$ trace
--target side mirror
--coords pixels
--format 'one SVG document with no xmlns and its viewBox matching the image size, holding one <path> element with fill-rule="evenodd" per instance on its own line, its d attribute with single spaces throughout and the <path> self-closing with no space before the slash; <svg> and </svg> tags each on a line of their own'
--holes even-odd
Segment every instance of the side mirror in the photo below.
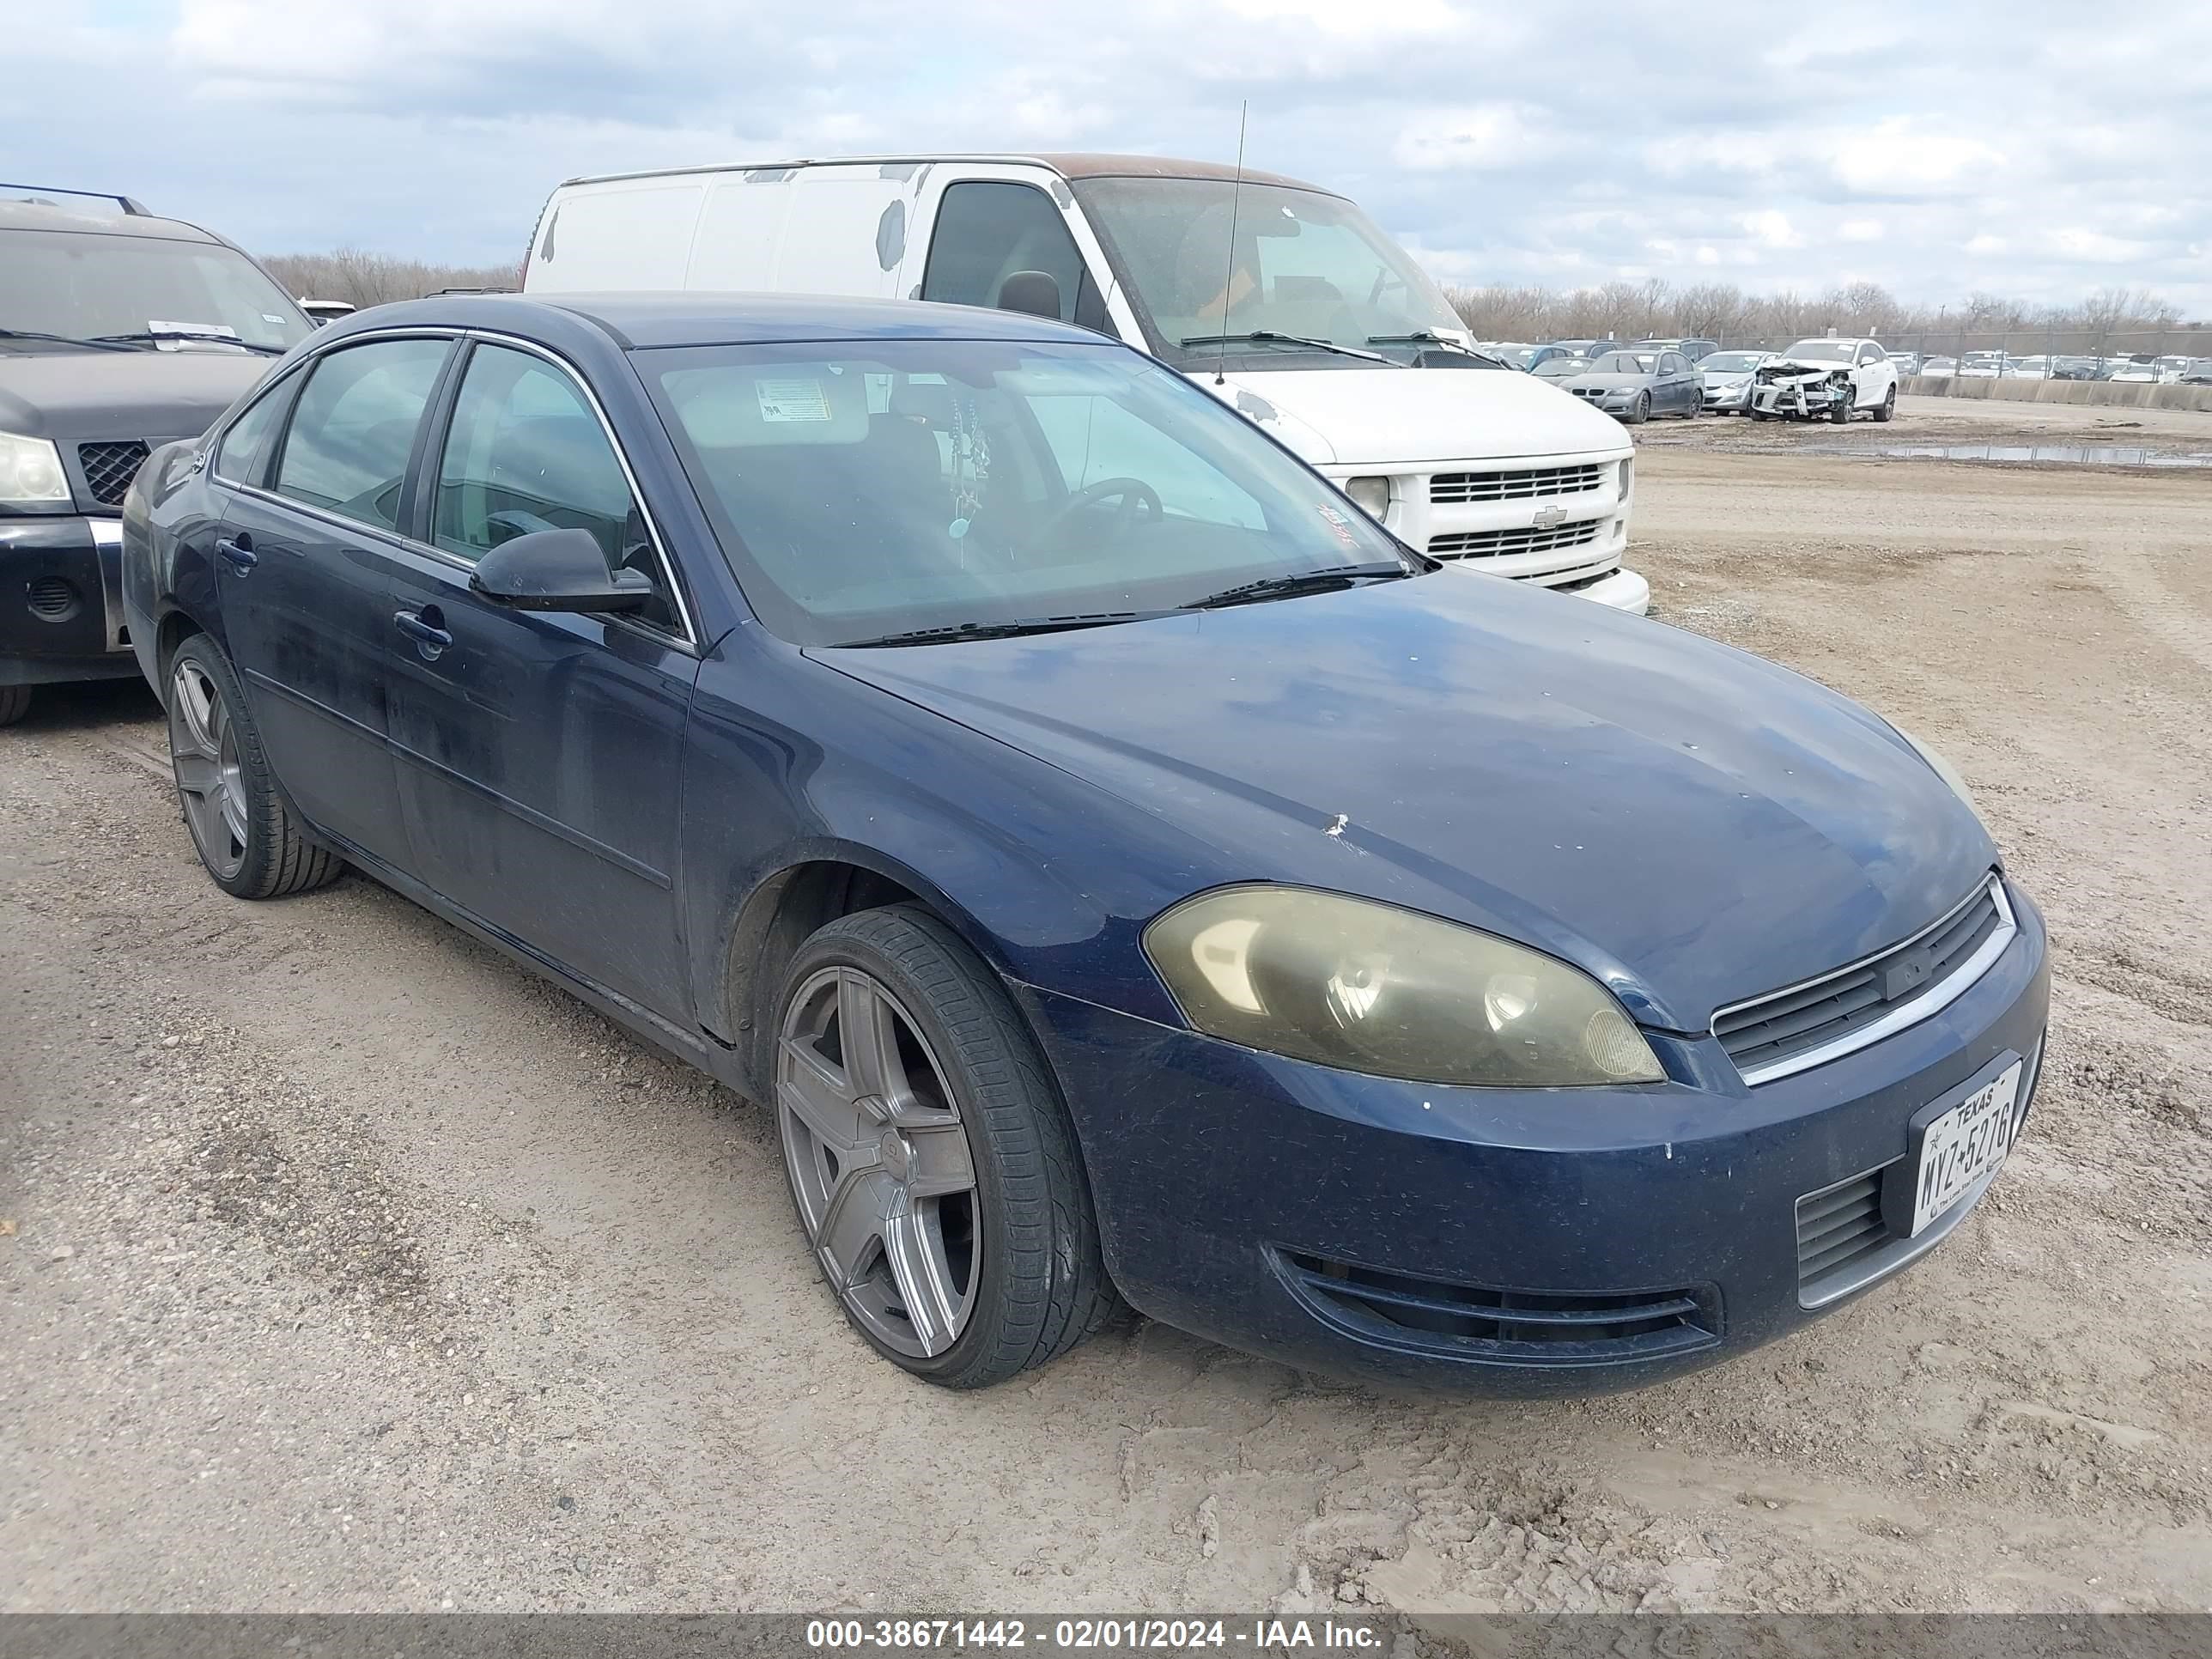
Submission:
<svg viewBox="0 0 2212 1659">
<path fill-rule="evenodd" d="M 589 613 L 633 611 L 643 607 L 655 594 L 652 580 L 638 570 L 611 570 L 596 538 L 580 528 L 556 528 L 523 534 L 483 554 L 471 576 L 471 589 L 495 603 L 520 610 Z"/>
<path fill-rule="evenodd" d="M 1024 314 L 1030 314 L 1057 321 L 1060 319 L 1061 296 L 1056 279 L 1048 273 L 1032 270 L 1015 271 L 1004 279 L 998 292 L 996 308 Z"/>
</svg>

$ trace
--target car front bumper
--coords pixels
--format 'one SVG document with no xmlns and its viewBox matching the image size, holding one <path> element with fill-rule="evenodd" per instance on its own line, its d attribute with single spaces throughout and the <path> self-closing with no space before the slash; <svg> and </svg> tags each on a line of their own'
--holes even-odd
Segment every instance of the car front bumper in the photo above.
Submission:
<svg viewBox="0 0 2212 1659">
<path fill-rule="evenodd" d="M 1750 384 L 1746 382 L 1738 386 L 1705 388 L 1703 406 L 1706 410 L 1727 412 L 1742 410 L 1749 406 L 1751 390 Z"/>
<path fill-rule="evenodd" d="M 1852 388 L 1835 386 L 1821 381 L 1781 380 L 1755 384 L 1751 396 L 1750 407 L 1762 413 L 1811 417 L 1828 416 L 1838 403 L 1848 404 L 1853 397 Z"/>
<path fill-rule="evenodd" d="M 1744 1086 L 1715 1038 L 1651 1035 L 1670 1081 L 1634 1089 L 1522 1091 L 1446 1088 L 1356 1075 L 1267 1054 L 1018 985 L 1074 1115 L 1114 1279 L 1139 1310 L 1194 1334 L 1306 1368 L 1466 1393 L 1518 1396 L 1591 1393 L 1644 1385 L 1774 1340 L 1920 1256 L 1972 1210 L 1983 1188 L 1972 1189 L 1916 1239 L 1893 1237 L 1877 1214 L 1856 1281 L 1801 1277 L 1800 1199 L 1819 1200 L 1909 1156 L 1909 1119 L 2018 1059 L 2024 1063 L 2016 1122 L 2027 1116 L 2049 1008 L 2044 927 L 2032 903 L 2012 892 L 2020 933 L 1979 981 L 1937 1013 L 1868 1048 L 1754 1089 Z M 1511 1320 L 1515 1308 L 1547 1315 L 1546 1325 Z"/>
<path fill-rule="evenodd" d="M 0 517 L 0 684 L 23 684 L 126 677 L 137 673 L 121 602 L 120 520 L 109 517 L 56 516 Z"/>
</svg>

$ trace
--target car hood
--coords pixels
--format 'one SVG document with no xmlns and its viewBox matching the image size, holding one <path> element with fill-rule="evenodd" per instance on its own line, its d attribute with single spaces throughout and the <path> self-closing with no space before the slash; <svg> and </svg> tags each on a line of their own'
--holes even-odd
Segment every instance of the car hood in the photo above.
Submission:
<svg viewBox="0 0 2212 1659">
<path fill-rule="evenodd" d="M 1607 372 L 1569 377 L 1556 384 L 1607 391 L 1624 391 L 1649 389 L 1654 385 L 1655 377 L 1649 374 L 1627 374 Z"/>
<path fill-rule="evenodd" d="M 1312 465 L 1392 467 L 1440 462 L 1593 452 L 1628 453 L 1620 425 L 1537 377 L 1507 369 L 1454 372 L 1380 366 L 1370 368 L 1231 370 L 1218 386 L 1214 372 L 1193 373 L 1194 381 L 1243 411 Z"/>
<path fill-rule="evenodd" d="M 1705 371 L 1702 373 L 1703 383 L 1709 387 L 1731 387 L 1741 385 L 1751 379 L 1753 370 L 1744 369 L 1727 371 Z"/>
<path fill-rule="evenodd" d="M 1771 375 L 1771 371 L 1782 371 L 1791 378 L 1809 374 L 1825 374 L 1840 371 L 1848 372 L 1851 365 L 1835 362 L 1808 359 L 1777 358 L 1761 365 L 1757 373 Z"/>
<path fill-rule="evenodd" d="M 1583 600 L 1469 573 L 1444 572 L 1334 593 L 1090 630 L 927 647 L 811 651 L 836 669 L 997 739 L 1150 811 L 1186 834 L 1188 891 L 1236 880 L 1281 881 L 1358 894 L 1449 917 L 1532 944 L 1599 975 L 1649 1024 L 1702 1030 L 1716 1007 L 1824 973 L 1913 933 L 1962 897 L 1996 858 L 1980 822 L 1901 738 L 1864 708 L 1784 669 L 1692 635 Z M 1073 835 L 1036 855 L 1065 866 L 1083 842 Z"/>
<path fill-rule="evenodd" d="M 222 350 L 64 350 L 27 355 L 0 350 L 0 429 L 64 441 L 196 437 L 268 369 L 274 359 Z"/>
</svg>

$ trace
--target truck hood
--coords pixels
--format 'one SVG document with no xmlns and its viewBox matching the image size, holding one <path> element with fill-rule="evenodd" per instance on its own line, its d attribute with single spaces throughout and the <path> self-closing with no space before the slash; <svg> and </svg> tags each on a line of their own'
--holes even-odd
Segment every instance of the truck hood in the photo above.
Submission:
<svg viewBox="0 0 2212 1659">
<path fill-rule="evenodd" d="M 1980 822 L 1902 738 L 1863 708 L 1776 665 L 1694 635 L 1580 599 L 1462 573 L 1092 630 L 926 647 L 811 651 L 837 670 L 1003 742 L 1155 815 L 1184 833 L 1190 892 L 1229 881 L 1273 880 L 1354 893 L 1462 921 L 1573 961 L 1605 981 L 1647 1024 L 1702 1030 L 1716 1007 L 1824 973 L 1912 933 L 1964 896 L 1996 860 Z M 1080 800 L 1069 801 L 1070 835 L 1036 855 L 1074 872 L 1086 854 Z"/>
<path fill-rule="evenodd" d="M 241 394 L 257 382 L 276 359 L 223 350 L 105 351 L 64 349 L 27 355 L 0 350 L 0 429 L 63 441 L 196 437 Z"/>
<path fill-rule="evenodd" d="M 1192 380 L 1245 413 L 1311 465 L 1389 469 L 1434 463 L 1601 452 L 1628 453 L 1630 446 L 1619 423 L 1537 377 L 1509 369 L 1455 372 L 1378 366 L 1373 368 L 1231 370 L 1218 386 L 1213 371 L 1193 372 Z"/>
</svg>

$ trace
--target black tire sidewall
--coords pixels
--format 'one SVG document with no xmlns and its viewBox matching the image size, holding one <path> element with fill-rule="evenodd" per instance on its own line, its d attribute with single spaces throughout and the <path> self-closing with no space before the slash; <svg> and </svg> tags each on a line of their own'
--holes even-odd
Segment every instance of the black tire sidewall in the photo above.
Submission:
<svg viewBox="0 0 2212 1659">
<path fill-rule="evenodd" d="M 281 824 L 283 809 L 265 762 L 258 730 L 243 696 L 241 686 L 223 651 L 205 634 L 194 634 L 182 642 L 169 660 L 162 690 L 165 702 L 173 692 L 173 678 L 179 665 L 188 660 L 198 664 L 216 684 L 234 732 L 246 799 L 246 832 L 244 852 L 238 871 L 228 878 L 209 863 L 195 836 L 191 842 L 204 867 L 215 884 L 234 896 L 258 899 L 273 890 L 273 869 L 280 853 L 271 823 Z M 183 793 L 178 786 L 179 803 L 183 809 Z"/>
<path fill-rule="evenodd" d="M 1046 1151 L 1036 1143 L 1054 1136 L 1063 1140 L 1064 1167 L 1082 1180 L 1066 1110 L 1057 1098 L 1049 1067 L 989 970 L 951 931 L 916 907 L 896 906 L 841 918 L 820 929 L 797 951 L 775 1009 L 777 1041 L 793 995 L 809 978 L 833 964 L 860 969 L 889 988 L 927 1042 L 960 1113 L 977 1177 L 975 1223 L 979 1242 L 974 1305 L 960 1336 L 940 1355 L 920 1359 L 885 1346 L 835 1297 L 852 1328 L 878 1352 L 915 1376 L 952 1389 L 988 1386 L 1026 1367 L 1007 1362 L 1008 1347 L 1024 1344 L 1009 1291 L 1017 1286 L 1006 1236 L 1011 1225 L 1036 1224 L 1036 1206 L 1012 1195 L 1010 1163 Z M 913 950 L 951 968 L 992 1020 L 984 1042 L 964 1044 L 949 1024 L 934 992 L 884 945 L 896 939 L 902 954 Z M 980 1046 L 1006 1071 L 1009 1082 L 994 1112 L 969 1068 Z M 1057 1200 L 1069 1205 L 1078 1195 L 1045 1194 L 1043 1221 L 1051 1225 Z M 1011 1127 L 1002 1105 L 1009 1091 L 1022 1109 Z M 1043 1255 L 1048 1273 L 1060 1251 L 1049 1247 Z M 781 1150 L 781 1103 L 775 1102 L 780 1153 Z M 1087 1218 L 1088 1193 L 1079 1195 Z"/>
</svg>

